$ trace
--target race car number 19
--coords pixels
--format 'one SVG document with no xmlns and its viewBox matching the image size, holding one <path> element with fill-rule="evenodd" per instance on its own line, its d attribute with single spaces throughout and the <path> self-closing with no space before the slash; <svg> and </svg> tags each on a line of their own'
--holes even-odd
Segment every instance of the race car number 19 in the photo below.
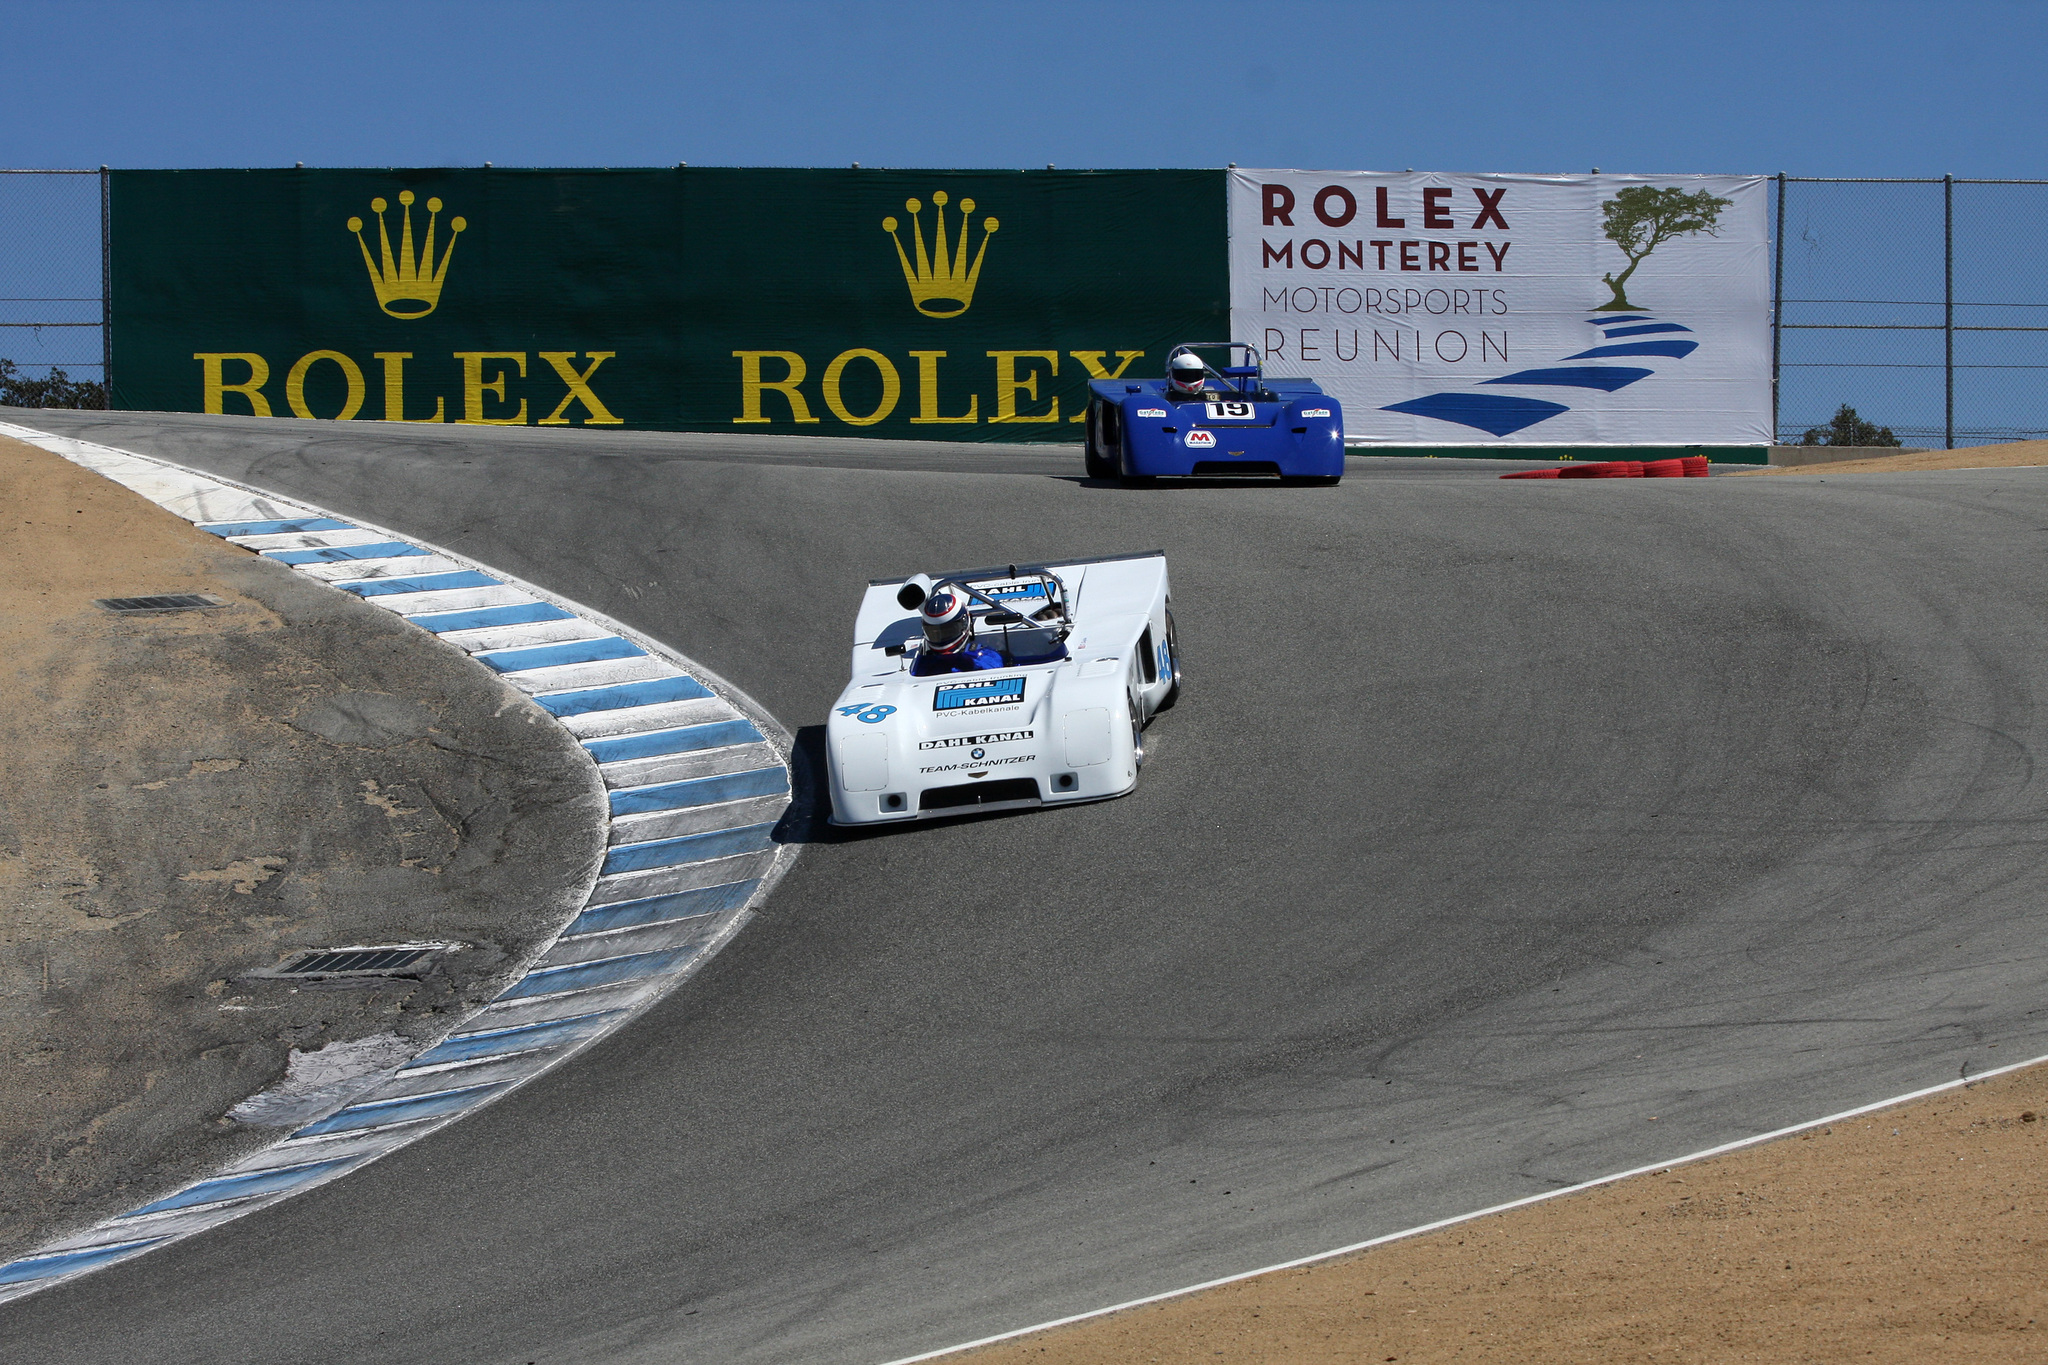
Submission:
<svg viewBox="0 0 2048 1365">
<path fill-rule="evenodd" d="M 1257 417 L 1254 403 L 1241 401 L 1212 401 L 1205 404 L 1207 420 L 1211 422 L 1226 421 L 1249 421 Z"/>
</svg>

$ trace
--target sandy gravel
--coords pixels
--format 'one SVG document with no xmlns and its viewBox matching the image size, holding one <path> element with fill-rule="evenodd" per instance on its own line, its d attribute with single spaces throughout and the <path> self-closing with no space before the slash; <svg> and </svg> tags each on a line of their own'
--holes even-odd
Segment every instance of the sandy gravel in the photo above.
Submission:
<svg viewBox="0 0 2048 1365">
<path fill-rule="evenodd" d="M 1763 468 L 1730 472 L 1736 475 L 1826 475 L 1844 473 L 2019 467 L 2048 465 L 2048 440 L 2035 440 L 1957 449 L 1916 451 L 1890 456 L 1784 468 Z"/>
<path fill-rule="evenodd" d="M 395 617 L 207 535 L 128 490 L 41 450 L 3 438 L 0 442 L 0 905 L 0 1259 L 142 1201 L 335 1104 L 487 998 L 573 910 L 602 846 L 601 796 L 593 770 L 566 735 L 511 689 Z M 303 948 L 422 939 L 468 944 L 422 978 L 300 985 L 249 977 Z M 295 1047 L 327 1087 L 236 1122 L 229 1108 L 283 1076 Z M 220 611 L 122 617 L 95 606 L 95 598 L 205 592 L 227 603 Z"/>
<path fill-rule="evenodd" d="M 1056 1365 L 1199 1361 L 1382 1362 L 1913 1362 L 2038 1362 L 2048 1358 L 2048 1067 L 2037 1067 L 1830 1128 L 1533 1206 L 1327 1262 L 993 1346 L 959 1359 Z"/>
</svg>

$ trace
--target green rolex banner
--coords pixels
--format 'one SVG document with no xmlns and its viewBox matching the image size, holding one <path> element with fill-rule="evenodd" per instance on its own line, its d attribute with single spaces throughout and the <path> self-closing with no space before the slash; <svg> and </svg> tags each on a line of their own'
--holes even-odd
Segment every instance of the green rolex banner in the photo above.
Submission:
<svg viewBox="0 0 2048 1365">
<path fill-rule="evenodd" d="M 1223 337 L 1229 318 L 1225 173 L 1214 171 L 998 172 L 681 169 L 666 170 L 118 171 L 111 178 L 112 397 L 115 408 L 417 422 L 876 435 L 963 440 L 1076 440 L 1088 379 L 1158 373 L 1172 344 Z"/>
</svg>

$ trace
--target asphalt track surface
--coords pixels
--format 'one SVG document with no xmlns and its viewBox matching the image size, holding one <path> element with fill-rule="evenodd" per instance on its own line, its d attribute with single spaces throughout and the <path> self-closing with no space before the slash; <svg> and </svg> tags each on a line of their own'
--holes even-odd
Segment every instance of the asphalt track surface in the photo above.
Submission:
<svg viewBox="0 0 2048 1365">
<path fill-rule="evenodd" d="M 2048 471 L 2027 469 L 1750 480 L 1501 483 L 1496 463 L 1356 460 L 1340 488 L 1115 488 L 1082 482 L 1075 451 L 34 412 L 10 419 L 180 461 L 428 538 L 580 600 L 672 643 L 753 692 L 809 749 L 845 675 L 851 617 L 869 576 L 1164 547 L 1191 683 L 1149 733 L 1150 762 L 1134 796 L 1102 805 L 844 837 L 823 827 L 761 916 L 702 974 L 630 1028 L 495 1106 L 344 1181 L 3 1311 L 0 1353 L 7 1361 L 880 1361 L 1361 1239 L 1707 1146 L 2048 1050 L 2042 680 L 2048 653 Z"/>
</svg>

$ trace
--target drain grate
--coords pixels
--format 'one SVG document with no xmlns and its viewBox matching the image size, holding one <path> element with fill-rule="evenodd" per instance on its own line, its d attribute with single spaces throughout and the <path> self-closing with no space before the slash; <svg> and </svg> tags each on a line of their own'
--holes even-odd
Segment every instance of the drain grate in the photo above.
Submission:
<svg viewBox="0 0 2048 1365">
<path fill-rule="evenodd" d="M 414 967 L 432 954 L 441 950 L 439 945 L 420 946 L 395 945 L 391 946 L 316 951 L 305 955 L 279 969 L 277 974 L 283 976 L 372 975 L 393 975 Z"/>
<path fill-rule="evenodd" d="M 96 605 L 113 612 L 125 614 L 158 613 L 208 609 L 227 605 L 224 601 L 202 594 L 165 594 L 159 595 L 97 599 Z"/>
</svg>

